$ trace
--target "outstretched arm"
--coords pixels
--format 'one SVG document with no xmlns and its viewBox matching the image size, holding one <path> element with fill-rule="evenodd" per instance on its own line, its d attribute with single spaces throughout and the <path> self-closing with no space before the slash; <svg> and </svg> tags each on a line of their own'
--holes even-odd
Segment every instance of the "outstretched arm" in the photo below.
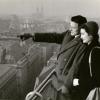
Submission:
<svg viewBox="0 0 100 100">
<path fill-rule="evenodd" d="M 32 41 L 38 42 L 42 42 L 55 43 L 61 44 L 64 37 L 66 33 L 65 32 L 61 34 L 57 33 L 36 33 L 32 35 L 33 34 L 28 33 L 22 34 L 24 35 L 20 35 L 16 36 L 18 37 L 23 41 L 28 39 L 31 38 L 34 40 Z"/>
</svg>

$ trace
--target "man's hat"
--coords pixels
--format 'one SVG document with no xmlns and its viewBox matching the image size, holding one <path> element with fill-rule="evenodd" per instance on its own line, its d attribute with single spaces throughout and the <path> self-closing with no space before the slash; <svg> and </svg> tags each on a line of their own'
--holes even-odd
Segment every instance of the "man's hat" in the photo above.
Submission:
<svg viewBox="0 0 100 100">
<path fill-rule="evenodd" d="M 80 25 L 81 25 L 87 22 L 87 21 L 86 17 L 80 16 L 82 15 L 79 15 L 71 17 L 71 21 L 72 21 Z"/>
</svg>

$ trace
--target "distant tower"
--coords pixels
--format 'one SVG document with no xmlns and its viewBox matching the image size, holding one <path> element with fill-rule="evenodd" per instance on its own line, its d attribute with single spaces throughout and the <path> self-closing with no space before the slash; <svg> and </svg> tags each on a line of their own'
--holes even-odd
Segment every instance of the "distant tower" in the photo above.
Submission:
<svg viewBox="0 0 100 100">
<path fill-rule="evenodd" d="M 38 16 L 39 18 L 40 16 L 40 18 L 44 16 L 44 9 L 43 0 L 39 1 L 41 0 L 38 0 L 36 7 L 36 12 Z"/>
<path fill-rule="evenodd" d="M 9 28 L 9 32 L 13 34 L 15 33 L 19 33 L 20 31 L 20 24 L 19 17 L 16 15 L 11 15 L 11 22 Z"/>
</svg>

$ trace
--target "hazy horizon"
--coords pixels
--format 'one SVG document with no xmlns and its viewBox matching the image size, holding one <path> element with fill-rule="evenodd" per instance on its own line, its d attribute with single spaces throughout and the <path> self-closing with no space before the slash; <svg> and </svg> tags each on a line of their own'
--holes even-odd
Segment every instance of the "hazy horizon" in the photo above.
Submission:
<svg viewBox="0 0 100 100">
<path fill-rule="evenodd" d="M 5 15 L 8 14 L 17 14 L 19 15 L 32 14 L 38 11 L 38 12 L 42 12 L 45 16 L 68 16 L 72 15 L 81 14 L 85 16 L 92 17 L 100 17 L 100 0 L 0 0 L 0 15 L 5 14 Z"/>
</svg>

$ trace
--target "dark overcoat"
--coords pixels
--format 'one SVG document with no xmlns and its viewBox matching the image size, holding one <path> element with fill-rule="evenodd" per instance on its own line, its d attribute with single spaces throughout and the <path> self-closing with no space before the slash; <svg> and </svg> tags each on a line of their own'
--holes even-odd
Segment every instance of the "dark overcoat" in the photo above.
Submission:
<svg viewBox="0 0 100 100">
<path fill-rule="evenodd" d="M 58 64 L 56 68 L 57 78 L 58 76 L 58 81 L 63 85 L 67 86 L 67 84 L 70 84 L 71 86 L 71 83 L 68 83 L 71 81 L 67 81 L 67 77 L 70 69 L 74 60 L 74 58 L 78 55 L 76 55 L 78 50 L 82 45 L 82 43 L 80 37 L 79 36 L 75 38 L 64 46 L 63 45 L 63 49 L 62 47 L 61 49 L 58 56 Z M 61 88 L 59 86 L 56 88 Z M 71 79 L 70 75 L 69 78 Z M 84 49 L 82 48 L 81 48 L 82 50 Z"/>
<path fill-rule="evenodd" d="M 75 62 L 73 63 L 74 65 L 71 67 L 70 72 L 70 73 L 74 73 L 72 74 L 74 75 L 70 76 L 74 78 L 72 79 L 77 78 L 79 79 L 79 82 L 78 91 L 80 95 L 81 100 L 85 100 L 88 94 L 91 89 L 91 84 L 92 82 L 90 73 L 89 62 L 89 56 L 92 49 L 93 48 L 97 45 L 97 43 L 96 45 L 93 41 L 90 45 L 86 45 L 86 47 L 81 55 L 82 56 L 78 55 L 82 58 L 78 60 L 80 60 L 78 64 L 77 65 L 76 67 L 75 63 L 79 61 L 77 61 L 77 57 L 75 58 Z M 72 88 L 77 88 L 75 87 Z M 100 53 L 99 54 L 100 56 Z M 96 66 L 96 63 L 95 64 Z"/>
<path fill-rule="evenodd" d="M 90 65 L 91 69 L 91 71 L 92 83 L 91 81 L 92 85 L 91 84 L 92 87 L 90 88 L 100 87 L 100 47 L 99 46 L 95 46 L 97 47 L 93 48 L 91 55 L 91 67 Z"/>
</svg>

